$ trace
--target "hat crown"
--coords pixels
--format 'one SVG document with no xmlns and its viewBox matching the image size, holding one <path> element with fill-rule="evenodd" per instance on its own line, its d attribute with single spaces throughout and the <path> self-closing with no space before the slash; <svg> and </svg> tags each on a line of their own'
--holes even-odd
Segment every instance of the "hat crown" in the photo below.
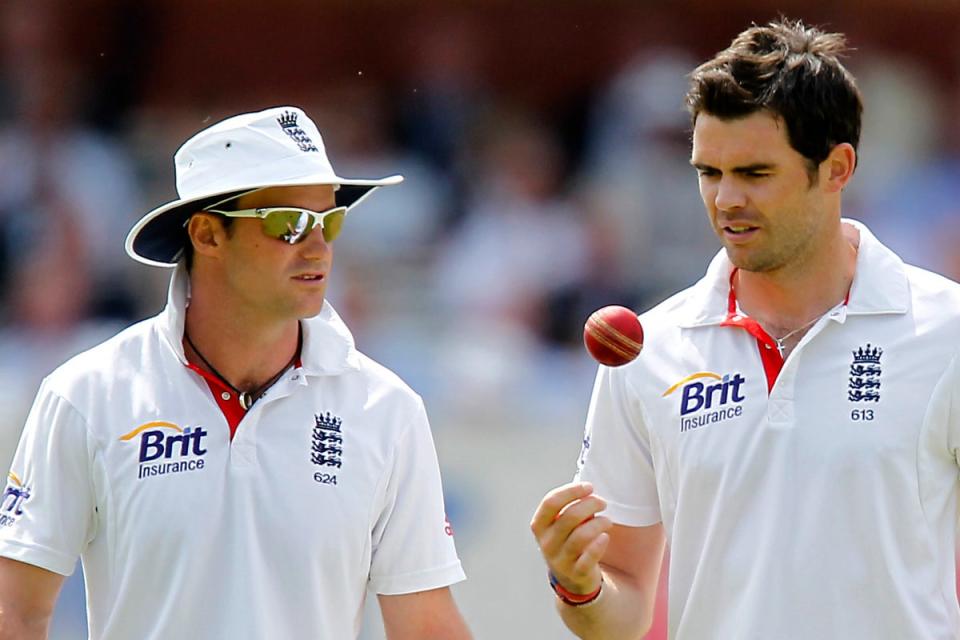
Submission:
<svg viewBox="0 0 960 640">
<path fill-rule="evenodd" d="M 196 134 L 184 143 L 176 153 L 174 159 L 178 195 L 184 199 L 200 197 L 212 193 L 247 189 L 253 180 L 261 184 L 282 184 L 293 178 L 314 175 L 317 184 L 327 183 L 336 184 L 338 180 L 327 157 L 321 134 L 312 120 L 299 107 L 283 106 L 228 118 Z"/>
</svg>

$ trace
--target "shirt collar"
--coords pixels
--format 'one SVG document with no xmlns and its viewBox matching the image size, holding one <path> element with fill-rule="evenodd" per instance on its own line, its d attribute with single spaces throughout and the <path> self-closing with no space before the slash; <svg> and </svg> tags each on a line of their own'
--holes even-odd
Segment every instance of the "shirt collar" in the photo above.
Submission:
<svg viewBox="0 0 960 640">
<path fill-rule="evenodd" d="M 850 226 L 859 232 L 860 239 L 855 274 L 846 311 L 847 315 L 886 314 L 902 314 L 908 311 L 910 294 L 906 268 L 901 258 L 883 244 L 861 222 L 844 218 L 842 223 Z M 727 318 L 730 287 L 730 277 L 734 267 L 727 257 L 725 250 L 721 250 L 712 260 L 704 277 L 691 288 L 690 295 L 682 307 L 679 324 L 681 328 L 721 324 Z"/>
<path fill-rule="evenodd" d="M 302 370 L 305 375 L 335 375 L 360 366 L 359 353 L 356 349 L 352 334 L 330 303 L 325 301 L 321 310 L 316 316 L 302 320 L 303 340 L 301 354 Z M 186 309 L 189 304 L 190 290 L 190 279 L 185 267 L 181 264 L 174 269 L 168 289 L 167 305 L 158 318 L 162 338 L 180 361 L 186 365 L 187 361 L 182 344 Z"/>
</svg>

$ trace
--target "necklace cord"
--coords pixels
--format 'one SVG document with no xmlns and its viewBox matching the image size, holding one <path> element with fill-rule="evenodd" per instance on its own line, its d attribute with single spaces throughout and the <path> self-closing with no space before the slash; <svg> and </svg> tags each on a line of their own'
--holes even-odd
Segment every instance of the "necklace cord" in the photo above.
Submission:
<svg viewBox="0 0 960 640">
<path fill-rule="evenodd" d="M 295 362 L 301 350 L 302 344 L 302 335 L 298 325 L 298 338 L 297 347 L 291 359 L 272 377 L 264 384 L 250 392 L 242 391 L 229 382 L 205 357 L 194 344 L 188 333 L 184 329 L 184 337 L 188 344 L 201 361 L 215 376 L 235 393 L 242 408 L 247 411 L 271 386 L 277 382 L 280 378 Z"/>
</svg>

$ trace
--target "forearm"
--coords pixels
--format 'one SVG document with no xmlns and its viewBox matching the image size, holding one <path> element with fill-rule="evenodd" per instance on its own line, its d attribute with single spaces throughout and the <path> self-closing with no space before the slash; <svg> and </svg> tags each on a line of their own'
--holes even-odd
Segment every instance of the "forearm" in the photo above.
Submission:
<svg viewBox="0 0 960 640">
<path fill-rule="evenodd" d="M 64 580 L 63 576 L 38 567 L 0 556 L 0 640 L 46 640 L 57 596 Z"/>
<path fill-rule="evenodd" d="M 445 587 L 426 591 L 397 595 L 380 595 L 379 599 L 387 640 L 471 640 L 472 637 L 462 616 L 457 608 L 449 588 Z"/>
<path fill-rule="evenodd" d="M 604 583 L 600 596 L 594 602 L 580 606 L 570 606 L 557 599 L 557 609 L 565 625 L 576 635 L 583 640 L 632 640 L 642 638 L 647 632 L 652 624 L 652 607 L 647 607 L 642 604 L 653 600 L 653 594 L 643 594 L 638 586 L 607 568 L 603 569 Z"/>
</svg>

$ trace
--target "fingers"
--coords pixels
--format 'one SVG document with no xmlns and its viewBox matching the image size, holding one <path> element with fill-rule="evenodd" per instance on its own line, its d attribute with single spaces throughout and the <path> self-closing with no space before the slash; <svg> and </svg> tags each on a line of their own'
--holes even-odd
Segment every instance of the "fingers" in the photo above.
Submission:
<svg viewBox="0 0 960 640">
<path fill-rule="evenodd" d="M 565 552 L 562 548 L 572 536 L 572 542 L 576 543 L 589 532 L 601 532 L 597 530 L 607 518 L 602 518 L 599 523 L 593 522 L 597 518 L 597 514 L 606 508 L 606 502 L 597 496 L 591 495 L 571 503 L 561 512 L 554 522 L 543 534 L 539 539 L 542 551 L 546 554 L 553 555 Z"/>
<path fill-rule="evenodd" d="M 541 550 L 551 567 L 564 574 L 573 577 L 583 577 L 590 572 L 574 568 L 582 560 L 592 566 L 598 564 L 602 554 L 591 561 L 594 557 L 589 554 L 585 560 L 584 555 L 589 549 L 591 554 L 597 551 L 605 551 L 605 542 L 602 548 L 596 549 L 591 547 L 600 536 L 604 536 L 612 527 L 612 523 L 608 518 L 600 516 L 578 526 L 573 529 L 569 535 L 562 539 L 558 536 L 547 542 Z"/>
<path fill-rule="evenodd" d="M 603 556 L 607 548 L 610 538 L 608 533 L 604 531 L 591 540 L 584 549 L 580 556 L 575 561 L 572 568 L 572 572 L 575 577 L 581 577 L 588 576 L 599 563 Z"/>
<path fill-rule="evenodd" d="M 541 502 L 536 511 L 530 525 L 533 533 L 538 539 L 556 520 L 562 510 L 572 502 L 592 494 L 593 488 L 589 483 L 570 483 L 550 491 Z"/>
<path fill-rule="evenodd" d="M 609 543 L 608 533 L 613 523 L 606 517 L 596 515 L 607 507 L 605 501 L 592 493 L 592 486 L 587 483 L 575 483 L 560 487 L 547 494 L 539 506 L 531 522 L 531 527 L 543 555 L 550 569 L 564 587 L 575 592 L 589 593 L 600 581 L 599 563 Z"/>
</svg>

